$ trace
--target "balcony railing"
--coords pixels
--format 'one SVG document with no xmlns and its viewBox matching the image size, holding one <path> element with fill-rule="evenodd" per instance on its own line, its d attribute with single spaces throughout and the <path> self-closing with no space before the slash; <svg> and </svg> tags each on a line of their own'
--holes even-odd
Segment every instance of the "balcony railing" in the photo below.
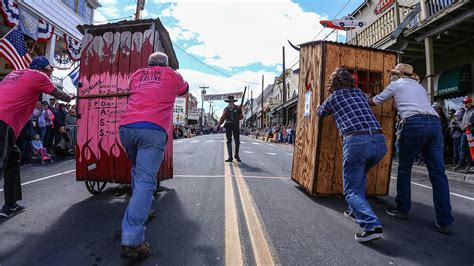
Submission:
<svg viewBox="0 0 474 266">
<path fill-rule="evenodd" d="M 414 7 L 399 6 L 399 19 L 396 18 L 397 15 L 395 11 L 395 7 L 393 7 L 371 24 L 365 29 L 348 42 L 352 44 L 370 47 L 374 46 L 378 42 L 383 39 L 388 37 L 397 27 L 397 21 L 401 22 L 407 18 L 413 10 Z M 420 20 L 419 14 L 417 14 L 414 19 L 411 20 L 407 27 L 408 28 L 414 27 L 419 24 Z"/>
<path fill-rule="evenodd" d="M 371 24 L 365 29 L 354 37 L 349 43 L 357 45 L 365 46 L 370 47 L 382 39 L 388 36 L 396 27 L 395 13 L 395 9 L 392 8 L 384 14 Z"/>
<path fill-rule="evenodd" d="M 431 16 L 437 13 L 450 6 L 459 1 L 460 0 L 428 0 L 426 3 L 428 14 L 428 16 Z"/>
</svg>

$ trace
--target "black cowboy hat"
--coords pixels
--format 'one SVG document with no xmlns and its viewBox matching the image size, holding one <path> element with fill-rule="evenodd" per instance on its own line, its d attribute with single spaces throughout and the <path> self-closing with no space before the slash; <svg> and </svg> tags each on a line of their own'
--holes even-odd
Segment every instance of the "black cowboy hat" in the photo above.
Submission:
<svg viewBox="0 0 474 266">
<path fill-rule="evenodd" d="M 223 100 L 226 102 L 232 102 L 230 101 L 234 102 L 236 102 L 239 101 L 234 98 L 234 95 L 229 95 L 227 99 Z"/>
</svg>

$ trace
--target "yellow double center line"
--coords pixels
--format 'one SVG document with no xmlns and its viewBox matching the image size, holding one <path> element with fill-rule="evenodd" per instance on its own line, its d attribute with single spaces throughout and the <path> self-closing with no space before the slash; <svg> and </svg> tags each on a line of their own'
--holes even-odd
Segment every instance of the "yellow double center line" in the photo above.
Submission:
<svg viewBox="0 0 474 266">
<path fill-rule="evenodd" d="M 238 191 L 238 195 L 240 199 L 253 250 L 255 261 L 257 265 L 275 265 L 275 260 L 272 254 L 269 243 L 263 229 L 264 225 L 259 216 L 251 194 L 238 164 L 232 163 L 232 165 L 236 178 Z M 241 242 L 239 231 L 236 206 L 235 201 L 230 164 L 225 163 L 225 239 L 226 245 L 225 249 L 226 265 L 243 265 Z M 227 147 L 224 143 L 224 158 L 227 153 Z"/>
</svg>

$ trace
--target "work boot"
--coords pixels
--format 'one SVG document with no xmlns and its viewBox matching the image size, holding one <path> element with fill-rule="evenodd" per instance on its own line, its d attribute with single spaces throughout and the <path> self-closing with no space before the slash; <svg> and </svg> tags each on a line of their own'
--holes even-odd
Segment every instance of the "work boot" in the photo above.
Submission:
<svg viewBox="0 0 474 266">
<path fill-rule="evenodd" d="M 227 162 L 232 162 L 233 159 L 231 158 L 233 158 L 232 153 L 232 143 L 230 142 L 231 143 L 227 143 L 228 153 L 228 159 L 224 161 Z"/>
<path fill-rule="evenodd" d="M 235 152 L 235 156 L 234 158 L 239 162 L 241 162 L 241 160 L 239 156 L 239 153 L 240 143 L 236 143 Z"/>
<path fill-rule="evenodd" d="M 151 251 L 152 249 L 149 243 L 145 242 L 144 241 L 141 245 L 135 246 L 130 246 L 122 245 L 121 257 L 124 258 L 131 260 L 136 260 L 145 259 L 151 255 Z"/>
</svg>

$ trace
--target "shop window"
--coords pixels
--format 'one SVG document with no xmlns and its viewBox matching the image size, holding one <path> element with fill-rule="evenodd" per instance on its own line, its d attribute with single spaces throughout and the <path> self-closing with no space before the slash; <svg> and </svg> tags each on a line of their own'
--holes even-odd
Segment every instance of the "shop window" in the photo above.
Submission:
<svg viewBox="0 0 474 266">
<path fill-rule="evenodd" d="M 372 96 L 379 93 L 384 89 L 382 84 L 383 80 L 383 76 L 382 72 L 373 71 L 361 69 L 356 69 L 346 68 L 353 75 L 355 82 L 355 87 L 357 87 L 367 94 Z"/>
</svg>

